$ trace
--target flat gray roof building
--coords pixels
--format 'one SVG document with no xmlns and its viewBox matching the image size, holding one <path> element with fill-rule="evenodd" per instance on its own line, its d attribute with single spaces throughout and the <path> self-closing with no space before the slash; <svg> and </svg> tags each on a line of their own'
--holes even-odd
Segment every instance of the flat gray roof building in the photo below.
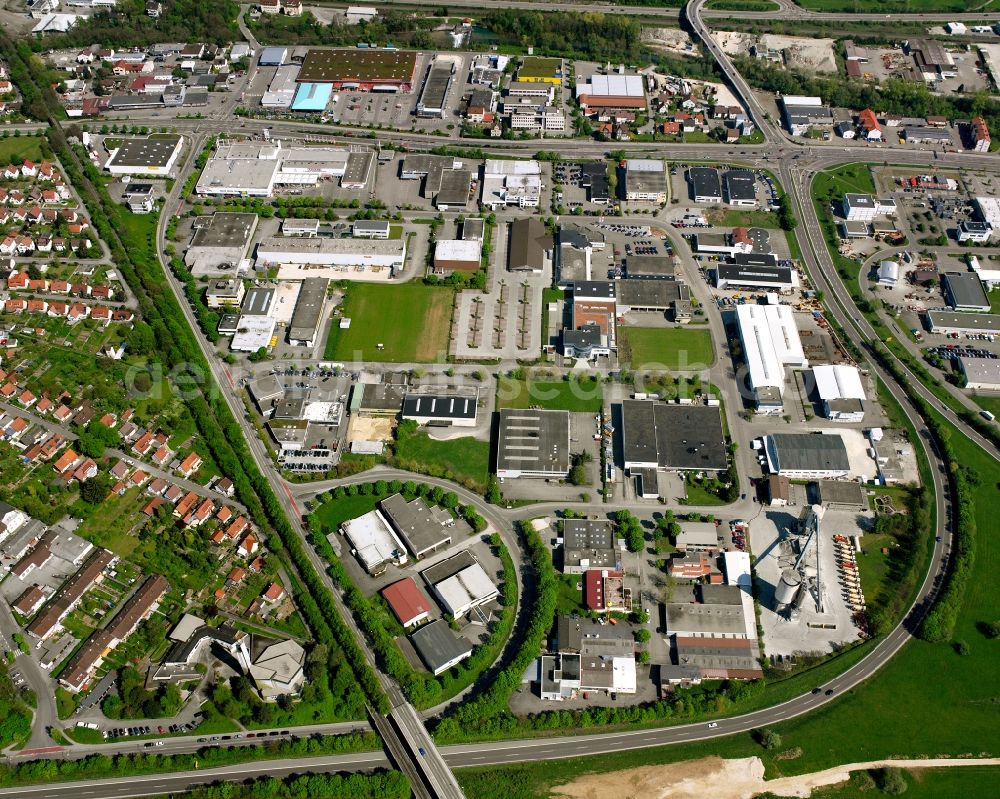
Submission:
<svg viewBox="0 0 1000 799">
<path fill-rule="evenodd" d="M 440 188 L 435 197 L 435 206 L 439 208 L 464 208 L 469 201 L 472 178 L 472 172 L 467 169 L 444 170 L 441 177 Z"/>
<path fill-rule="evenodd" d="M 958 311 L 990 311 L 991 303 L 979 277 L 975 273 L 969 272 L 962 273 L 946 273 L 942 275 L 942 283 L 947 303 L 954 309 Z"/>
<path fill-rule="evenodd" d="M 689 603 L 666 603 L 666 631 L 668 635 L 674 635 L 682 637 L 693 636 L 703 637 L 746 638 L 746 626 L 742 604 L 701 604 Z"/>
<path fill-rule="evenodd" d="M 303 281 L 288 329 L 288 336 L 290 343 L 312 347 L 315 343 L 326 302 L 329 279 L 325 278 L 308 278 Z"/>
<path fill-rule="evenodd" d="M 348 155 L 344 173 L 341 178 L 341 187 L 346 188 L 358 189 L 363 188 L 369 183 L 375 161 L 375 154 L 370 151 L 352 151 Z"/>
<path fill-rule="evenodd" d="M 989 333 L 1000 334 L 1000 314 L 976 314 L 941 311 L 928 311 L 927 316 L 931 332 L 937 333 L 962 332 Z"/>
<path fill-rule="evenodd" d="M 407 502 L 402 495 L 396 494 L 381 501 L 380 506 L 386 518 L 401 537 L 415 559 L 419 560 L 426 555 L 451 544 L 455 521 L 447 511 L 436 506 L 429 506 L 419 497 Z"/>
<path fill-rule="evenodd" d="M 158 134 L 154 136 L 125 138 L 106 164 L 106 168 L 113 174 L 168 174 L 174 166 L 181 147 L 182 137 L 174 134 Z"/>
<path fill-rule="evenodd" d="M 625 468 L 656 468 L 672 470 L 695 470 L 722 471 L 728 468 L 728 459 L 719 406 L 670 404 L 645 400 L 624 400 L 621 405 L 622 427 L 621 437 Z"/>
<path fill-rule="evenodd" d="M 473 646 L 466 639 L 457 637 L 445 621 L 438 619 L 410 634 L 410 639 L 417 653 L 432 674 L 439 675 L 471 655 Z"/>
<path fill-rule="evenodd" d="M 569 574 L 581 574 L 589 569 L 608 569 L 617 570 L 620 566 L 620 554 L 617 547 L 617 535 L 611 522 L 607 520 L 595 520 L 567 519 L 563 522 L 563 572 Z"/>
<path fill-rule="evenodd" d="M 503 478 L 530 477 L 563 478 L 570 472 L 570 434 L 569 413 L 565 411 L 526 409 L 501 409 L 497 445 L 497 476 Z"/>
<path fill-rule="evenodd" d="M 656 279 L 638 278 L 614 282 L 617 286 L 617 304 L 622 310 L 645 311 L 665 311 L 675 307 L 676 303 L 686 303 L 690 301 L 690 292 L 687 285 L 679 281 Z"/>
<path fill-rule="evenodd" d="M 790 478 L 803 477 L 844 476 L 850 472 L 850 464 L 845 443 L 839 434 L 775 434 L 766 436 L 766 452 L 771 473 L 786 475 Z"/>
<path fill-rule="evenodd" d="M 688 179 L 691 185 L 692 197 L 695 201 L 708 202 L 720 202 L 722 198 L 722 191 L 720 178 L 718 170 L 713 167 L 690 167 L 688 171 Z"/>
<path fill-rule="evenodd" d="M 727 203 L 741 205 L 756 204 L 756 180 L 753 172 L 745 169 L 730 169 L 724 173 L 723 179 L 726 195 Z"/>
<path fill-rule="evenodd" d="M 241 314 L 245 316 L 268 316 L 272 308 L 276 289 L 267 287 L 253 287 L 246 294 L 241 310 Z"/>
<path fill-rule="evenodd" d="M 670 257 L 657 255 L 633 255 L 626 257 L 626 277 L 630 279 L 641 278 L 675 279 L 675 265 Z"/>
<path fill-rule="evenodd" d="M 190 245 L 185 254 L 184 260 L 196 277 L 219 275 L 234 271 L 235 267 L 246 257 L 257 226 L 257 215 L 250 213 L 238 213 L 220 212 L 215 214 L 196 217 L 194 224 L 194 234 Z"/>
</svg>

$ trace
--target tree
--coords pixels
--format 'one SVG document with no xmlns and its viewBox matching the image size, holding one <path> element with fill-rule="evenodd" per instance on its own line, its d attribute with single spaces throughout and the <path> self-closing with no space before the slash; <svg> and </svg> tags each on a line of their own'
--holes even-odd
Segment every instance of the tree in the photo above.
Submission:
<svg viewBox="0 0 1000 799">
<path fill-rule="evenodd" d="M 781 746 L 782 740 L 779 734 L 768 728 L 758 730 L 755 736 L 762 747 L 769 751 L 777 749 Z"/>
<path fill-rule="evenodd" d="M 586 467 L 592 460 L 591 454 L 587 452 L 580 452 L 572 455 L 572 464 L 568 478 L 570 483 L 575 486 L 589 485 L 589 481 Z"/>
<path fill-rule="evenodd" d="M 876 782 L 884 793 L 888 795 L 897 796 L 905 793 L 908 787 L 901 769 L 893 767 L 886 767 L 879 770 L 876 777 Z"/>
<path fill-rule="evenodd" d="M 642 527 L 640 521 L 632 514 L 626 510 L 622 510 L 617 513 L 615 518 L 619 528 L 619 534 L 625 539 L 628 550 L 634 553 L 639 552 L 643 549 L 644 541 L 644 537 Z"/>
<path fill-rule="evenodd" d="M 108 495 L 110 488 L 110 477 L 104 473 L 99 473 L 98 475 L 83 482 L 80 486 L 80 496 L 83 501 L 91 505 L 98 505 L 104 501 Z"/>
<path fill-rule="evenodd" d="M 103 457 L 105 450 L 115 446 L 119 440 L 119 434 L 114 430 L 98 420 L 93 420 L 79 433 L 78 445 L 79 449 L 83 454 L 95 459 Z"/>
<path fill-rule="evenodd" d="M 490 475 L 485 496 L 486 501 L 491 504 L 499 505 L 502 501 L 502 495 L 498 480 L 495 475 Z"/>
</svg>

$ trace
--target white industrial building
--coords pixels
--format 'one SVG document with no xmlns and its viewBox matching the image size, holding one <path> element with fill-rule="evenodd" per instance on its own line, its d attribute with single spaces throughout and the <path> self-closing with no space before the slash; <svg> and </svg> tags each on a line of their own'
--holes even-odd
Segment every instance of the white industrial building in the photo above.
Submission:
<svg viewBox="0 0 1000 799">
<path fill-rule="evenodd" d="M 394 271 L 402 268 L 406 258 L 406 239 L 373 239 L 275 236 L 262 239 L 255 254 L 258 267 L 268 268 L 286 263 L 310 268 L 296 271 L 300 279 L 307 277 L 329 277 L 335 279 L 349 279 L 356 278 L 369 279 L 373 276 L 391 277 Z M 326 271 L 315 267 L 330 267 Z"/>
<path fill-rule="evenodd" d="M 237 196 L 270 197 L 277 185 L 315 186 L 322 179 L 344 178 L 351 152 L 342 148 L 318 147 L 285 147 L 279 142 L 219 143 L 204 169 L 196 186 L 196 194 L 207 196 Z"/>
<path fill-rule="evenodd" d="M 482 204 L 492 210 L 509 206 L 524 208 L 533 208 L 539 206 L 542 187 L 541 166 L 538 161 L 493 160 L 487 159 L 484 166 L 482 186 Z"/>
<path fill-rule="evenodd" d="M 340 529 L 351 545 L 352 552 L 369 574 L 376 575 L 382 573 L 390 562 L 400 567 L 407 562 L 406 548 L 382 513 L 377 509 L 369 512 L 360 517 L 344 522 Z"/>
<path fill-rule="evenodd" d="M 455 574 L 433 585 L 432 588 L 445 612 L 453 618 L 459 618 L 475 608 L 497 598 L 500 592 L 480 563 L 473 563 Z"/>
<path fill-rule="evenodd" d="M 841 204 L 844 217 L 847 221 L 857 221 L 868 222 L 872 221 L 878 216 L 890 215 L 896 213 L 896 206 L 894 201 L 887 199 L 879 199 L 867 194 L 846 193 Z"/>
<path fill-rule="evenodd" d="M 1000 198 L 996 197 L 978 196 L 975 201 L 981 220 L 985 223 L 990 226 L 993 231 L 1000 230 Z"/>
<path fill-rule="evenodd" d="M 884 260 L 879 263 L 878 274 L 878 284 L 889 287 L 893 287 L 897 284 L 899 277 L 899 266 L 898 262 L 888 260 Z"/>
<path fill-rule="evenodd" d="M 791 308 L 786 305 L 737 305 L 737 320 L 748 371 L 748 383 L 759 413 L 777 413 L 781 411 L 786 367 L 803 368 L 808 366 Z"/>
<path fill-rule="evenodd" d="M 632 97 L 645 98 L 644 78 L 640 75 L 598 74 L 592 74 L 586 82 L 578 83 L 576 89 L 577 97 L 584 95 L 603 97 Z"/>
<path fill-rule="evenodd" d="M 153 175 L 166 176 L 172 174 L 183 146 L 183 138 L 179 135 L 159 134 L 145 137 L 128 137 L 113 151 L 105 167 L 112 175 L 121 176 Z"/>
<path fill-rule="evenodd" d="M 294 64 L 280 66 L 276 70 L 275 75 L 261 98 L 261 105 L 266 108 L 290 108 L 299 85 L 296 80 L 301 66 Z"/>
<path fill-rule="evenodd" d="M 230 346 L 233 351 L 242 352 L 256 352 L 262 348 L 270 348 L 278 320 L 270 316 L 254 315 L 242 315 L 239 320 L 238 325 Z"/>
<path fill-rule="evenodd" d="M 831 420 L 841 422 L 862 422 L 864 417 L 863 403 L 866 398 L 859 371 L 856 367 L 840 364 L 836 365 L 820 365 L 813 368 L 812 372 L 816 385 L 816 392 L 823 405 L 824 415 Z"/>
<path fill-rule="evenodd" d="M 958 361 L 959 367 L 966 380 L 966 388 L 974 390 L 995 391 L 1000 390 L 1000 359 L 984 358 L 960 357 Z"/>
<path fill-rule="evenodd" d="M 1000 270 L 994 269 L 983 268 L 982 264 L 977 256 L 972 255 L 968 256 L 969 269 L 978 276 L 984 287 L 988 292 L 1000 287 Z"/>
</svg>

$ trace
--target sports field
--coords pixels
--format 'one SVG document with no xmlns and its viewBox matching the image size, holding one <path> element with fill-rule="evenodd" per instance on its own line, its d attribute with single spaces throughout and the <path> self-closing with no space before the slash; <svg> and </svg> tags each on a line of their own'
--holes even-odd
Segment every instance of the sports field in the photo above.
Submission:
<svg viewBox="0 0 1000 799">
<path fill-rule="evenodd" d="M 633 369 L 666 369 L 674 371 L 697 370 L 711 365 L 714 360 L 710 331 L 703 328 L 661 328 L 619 327 L 619 360 Z"/>
<path fill-rule="evenodd" d="M 341 361 L 429 362 L 443 359 L 446 354 L 452 317 L 454 293 L 449 289 L 412 284 L 391 286 L 358 283 L 350 286 L 343 304 L 343 316 L 351 320 L 350 329 L 339 329 L 339 319 L 333 319 L 325 350 L 325 359 Z"/>
</svg>

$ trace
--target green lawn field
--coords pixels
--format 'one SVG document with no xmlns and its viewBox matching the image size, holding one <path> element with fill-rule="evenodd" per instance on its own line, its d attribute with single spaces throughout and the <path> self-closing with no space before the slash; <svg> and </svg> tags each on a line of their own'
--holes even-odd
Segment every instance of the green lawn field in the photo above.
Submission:
<svg viewBox="0 0 1000 799">
<path fill-rule="evenodd" d="M 599 412 L 603 403 L 603 388 L 601 383 L 595 380 L 553 381 L 517 380 L 501 377 L 498 381 L 498 408 L 527 408 L 535 406 L 551 410 L 566 410 L 572 412 Z"/>
<path fill-rule="evenodd" d="M 619 327 L 619 354 L 621 363 L 630 365 L 633 370 L 662 369 L 677 371 L 698 370 L 711 365 L 715 361 L 710 333 L 707 329 L 684 328 L 659 328 Z"/>
<path fill-rule="evenodd" d="M 19 162 L 25 159 L 37 161 L 42 159 L 41 146 L 41 138 L 32 136 L 0 138 L 0 164 L 7 165 L 12 159 Z"/>
<path fill-rule="evenodd" d="M 418 471 L 454 480 L 458 480 L 474 490 L 485 491 L 488 474 L 490 451 L 490 443 L 470 437 L 461 437 L 444 440 L 433 439 L 425 433 L 416 433 L 397 440 L 395 453 L 398 465 L 406 469 L 410 463 L 420 466 Z"/>
<path fill-rule="evenodd" d="M 333 320 L 325 349 L 325 359 L 343 361 L 428 362 L 445 360 L 452 317 L 454 293 L 451 289 L 425 286 L 417 284 L 387 285 L 357 283 L 349 286 L 343 305 L 343 316 L 351 319 L 351 328 L 339 330 L 337 318 Z"/>
</svg>

